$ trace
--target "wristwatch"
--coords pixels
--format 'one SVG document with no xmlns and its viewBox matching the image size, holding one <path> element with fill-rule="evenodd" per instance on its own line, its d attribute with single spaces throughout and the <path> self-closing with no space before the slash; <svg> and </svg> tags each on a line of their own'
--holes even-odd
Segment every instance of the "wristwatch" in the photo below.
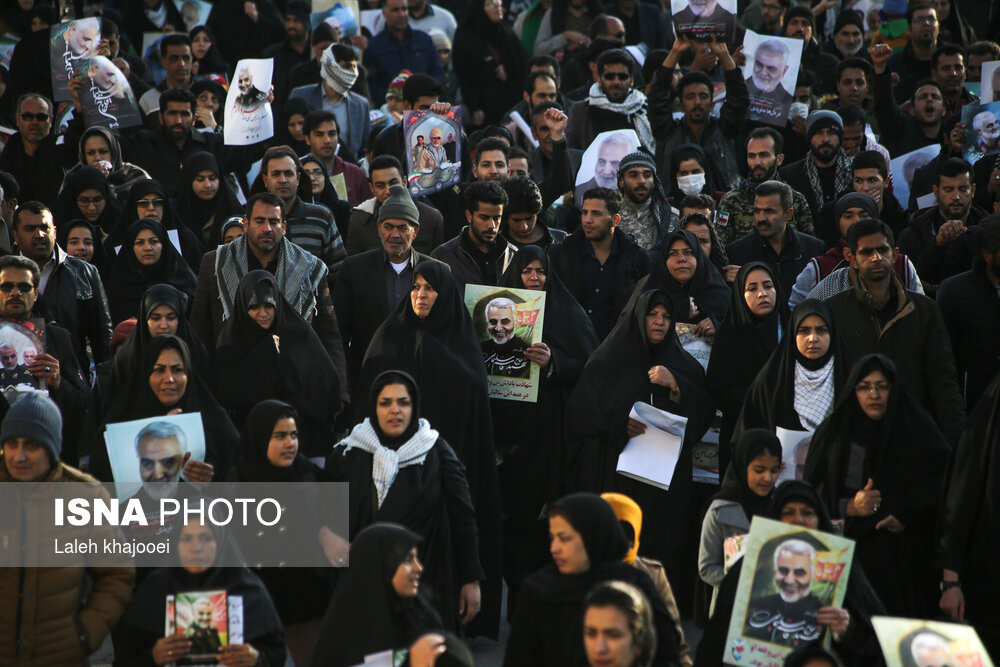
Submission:
<svg viewBox="0 0 1000 667">
<path fill-rule="evenodd" d="M 940 591 L 944 592 L 952 588 L 961 588 L 961 583 L 957 580 L 955 581 L 941 581 L 939 587 L 940 585 Z"/>
</svg>

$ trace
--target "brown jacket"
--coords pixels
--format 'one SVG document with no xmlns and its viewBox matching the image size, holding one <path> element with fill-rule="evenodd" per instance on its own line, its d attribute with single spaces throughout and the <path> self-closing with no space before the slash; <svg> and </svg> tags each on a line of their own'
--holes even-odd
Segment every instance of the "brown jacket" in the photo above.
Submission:
<svg viewBox="0 0 1000 667">
<path fill-rule="evenodd" d="M 669 582 L 662 564 L 657 560 L 637 555 L 634 563 L 635 567 L 647 573 L 653 581 L 665 604 L 668 611 L 674 622 L 678 635 L 678 647 L 681 667 L 693 667 L 693 658 L 691 654 L 691 648 L 686 641 L 684 636 L 680 614 Z"/>
<path fill-rule="evenodd" d="M 0 666 L 64 666 L 89 664 L 87 657 L 98 649 L 123 612 L 131 597 L 135 574 L 134 567 L 43 567 L 2 567 L 0 571 Z M 44 481 L 63 482 L 94 482 L 93 477 L 59 462 Z M 11 521 L 3 530 L 29 531 L 37 529 L 25 512 L 8 509 Z M 0 483 L 14 483 L 4 465 L 0 462 Z M 94 487 L 95 495 L 108 496 L 102 487 Z M 8 541 L 3 538 L 0 547 Z"/>
</svg>

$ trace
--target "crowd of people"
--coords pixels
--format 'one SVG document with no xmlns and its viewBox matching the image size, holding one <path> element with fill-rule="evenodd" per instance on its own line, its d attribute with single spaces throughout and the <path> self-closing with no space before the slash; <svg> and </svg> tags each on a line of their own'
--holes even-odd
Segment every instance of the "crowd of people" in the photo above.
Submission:
<svg viewBox="0 0 1000 667">
<path fill-rule="evenodd" d="M 473 664 L 469 638 L 497 639 L 508 622 L 504 665 L 722 665 L 741 567 L 726 546 L 758 516 L 850 538 L 857 545 L 843 604 L 808 611 L 821 637 L 799 645 L 785 665 L 883 665 L 872 616 L 942 619 L 973 625 L 994 660 L 1000 657 L 1000 577 L 989 556 L 1000 522 L 1000 111 L 981 110 L 966 125 L 962 109 L 1000 99 L 982 73 L 1000 58 L 1000 5 L 976 1 L 738 0 L 735 15 L 716 3 L 692 0 L 676 20 L 724 25 L 729 35 L 675 30 L 670 1 L 365 0 L 361 10 L 376 10 L 360 30 L 313 20 L 306 0 L 215 0 L 203 26 L 172 0 L 108 0 L 98 3 L 17 0 L 0 7 L 0 29 L 19 39 L 0 75 L 0 125 L 9 127 L 0 159 L 0 321 L 43 332 L 40 346 L 17 346 L 0 334 L 0 482 L 115 480 L 104 431 L 109 423 L 200 412 L 206 449 L 198 461 L 168 424 L 137 439 L 145 500 L 206 492 L 211 482 L 349 483 L 348 531 L 323 528 L 313 543 L 331 568 L 229 567 L 240 537 L 218 526 L 190 524 L 169 529 L 177 563 L 167 568 L 0 568 L 0 663 L 23 665 L 85 664 L 110 636 L 114 665 L 165 665 L 207 650 L 223 665 L 355 665 L 384 650 L 410 665 Z M 48 34 L 95 5 L 101 29 L 95 56 L 131 86 L 143 122 L 112 131 L 87 121 L 81 79 L 69 78 L 69 100 L 53 102 Z M 541 342 L 518 341 L 519 367 L 538 367 L 537 400 L 525 403 L 491 396 L 485 355 L 505 353 L 510 326 L 484 345 L 464 298 L 468 284 L 545 292 Z M 639 402 L 684 418 L 679 455 L 668 485 L 655 486 L 617 472 L 622 449 L 649 428 L 630 413 Z M 243 639 L 221 647 L 208 630 L 167 634 L 164 599 L 183 592 L 219 590 L 244 598 Z M 252 105 L 271 104 L 275 136 L 246 146 L 225 143 L 226 97 L 233 80 Z M 802 41 L 798 76 L 774 124 L 753 120 L 770 61 L 791 57 L 782 38 Z M 411 147 L 403 130 L 407 110 L 458 118 L 462 130 L 433 129 Z M 410 175 L 459 164 L 460 183 L 422 197 Z M 239 60 L 272 58 L 272 86 L 259 91 Z M 808 447 L 785 452 L 778 431 L 811 433 Z M 153 55 L 140 53 L 149 32 L 166 33 Z M 753 55 L 741 51 L 749 30 L 766 39 Z M 18 508 L 10 508 L 2 532 L 23 526 Z M 590 146 L 600 153 L 593 174 L 581 173 Z M 631 132 L 637 149 L 600 135 Z M 705 631 L 698 642 L 684 638 L 690 622 Z M 930 147 L 922 163 L 896 160 Z M 490 305 L 513 320 L 513 301 Z"/>
</svg>

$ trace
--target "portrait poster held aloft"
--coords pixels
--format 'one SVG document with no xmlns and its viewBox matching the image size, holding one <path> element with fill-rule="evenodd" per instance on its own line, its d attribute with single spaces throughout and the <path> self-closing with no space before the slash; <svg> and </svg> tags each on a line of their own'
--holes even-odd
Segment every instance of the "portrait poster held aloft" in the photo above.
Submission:
<svg viewBox="0 0 1000 667">
<path fill-rule="evenodd" d="M 184 23 L 184 31 L 189 32 L 196 27 L 206 25 L 214 5 L 204 0 L 173 0 L 174 4 L 181 16 Z"/>
<path fill-rule="evenodd" d="M 797 648 L 820 641 L 830 641 L 830 636 L 823 638 L 827 628 L 816 619 L 821 607 L 843 605 L 855 547 L 854 541 L 839 536 L 754 516 L 746 542 L 744 560 L 730 622 L 724 653 L 724 664 L 739 666 L 750 664 L 765 667 L 781 667 L 786 657 Z"/>
<path fill-rule="evenodd" d="M 670 0 L 674 28 L 676 36 L 686 36 L 691 39 L 708 40 L 714 38 L 731 44 L 735 38 L 737 22 L 737 0 Z"/>
<path fill-rule="evenodd" d="M 187 460 L 205 461 L 206 443 L 201 413 L 195 412 L 153 417 L 125 422 L 109 423 L 106 428 L 105 439 L 115 485 L 116 496 L 121 499 L 130 498 L 141 491 L 150 498 L 157 499 L 172 496 L 179 482 L 184 478 L 184 467 Z"/>
<path fill-rule="evenodd" d="M 95 56 L 87 69 L 83 88 L 79 91 L 86 127 L 100 126 L 112 130 L 117 130 L 142 125 L 142 118 L 135 97 L 126 76 L 111 60 L 103 56 Z"/>
<path fill-rule="evenodd" d="M 993 667 L 994 664 L 973 627 L 957 623 L 940 622 L 882 616 L 874 616 L 872 622 L 888 667 L 921 667 L 925 665 L 939 665 L 951 667 Z"/>
<path fill-rule="evenodd" d="M 86 72 L 101 40 L 100 19 L 92 17 L 58 24 L 50 27 L 50 67 L 54 102 L 73 101 L 68 86 L 69 80 L 77 73 Z"/>
<path fill-rule="evenodd" d="M 36 377 L 30 372 L 29 367 L 37 355 L 45 353 L 44 336 L 44 322 L 40 317 L 23 322 L 8 320 L 0 320 L 0 391 L 9 404 L 13 404 L 31 392 L 40 392 L 48 394 L 47 382 L 43 379 Z"/>
<path fill-rule="evenodd" d="M 985 104 L 993 102 L 1000 101 L 1000 60 L 982 63 L 981 70 L 980 101 Z"/>
<path fill-rule="evenodd" d="M 332 29 L 337 40 L 344 39 L 349 39 L 359 34 L 359 11 L 357 3 L 337 2 L 331 6 L 321 11 L 314 10 L 310 15 L 311 30 L 315 30 L 321 23 L 325 23 Z"/>
<path fill-rule="evenodd" d="M 540 368 L 523 354 L 529 346 L 542 341 L 544 318 L 545 293 L 531 290 L 468 284 L 466 288 L 464 300 L 478 335 L 487 375 L 490 398 L 530 402 L 537 402 L 540 379 Z"/>
<path fill-rule="evenodd" d="M 750 99 L 748 119 L 784 128 L 787 123 L 800 67 L 803 44 L 801 39 L 766 36 L 747 30 L 743 42 L 746 59 L 743 70 Z"/>
<path fill-rule="evenodd" d="M 893 195 L 905 210 L 908 206 L 910 185 L 917 169 L 934 159 L 940 152 L 940 144 L 932 144 L 891 159 L 891 169 L 893 174 L 901 174 L 902 178 L 895 178 L 893 182 Z M 920 209 L 925 207 L 917 205 Z"/>
<path fill-rule="evenodd" d="M 627 155 L 639 150 L 641 143 L 635 130 L 629 129 L 603 132 L 597 135 L 583 154 L 575 182 L 574 201 L 578 210 L 582 208 L 583 194 L 596 186 L 618 191 L 618 170 L 621 160 Z"/>
<path fill-rule="evenodd" d="M 994 157 L 1000 153 L 1000 102 L 991 102 L 986 104 L 972 105 L 967 105 L 962 108 L 962 122 L 966 125 L 965 140 L 963 147 L 964 157 L 971 165 L 988 156 Z"/>
<path fill-rule="evenodd" d="M 250 145 L 274 137 L 274 122 L 271 104 L 267 102 L 273 74 L 273 58 L 240 60 L 236 65 L 233 85 L 229 88 L 225 105 L 224 141 L 226 145 Z"/>
<path fill-rule="evenodd" d="M 462 128 L 461 108 L 457 106 L 442 115 L 426 110 L 405 111 L 403 115 L 404 143 L 406 154 L 407 186 L 413 197 L 430 195 L 459 183 L 461 179 L 461 146 Z"/>
</svg>

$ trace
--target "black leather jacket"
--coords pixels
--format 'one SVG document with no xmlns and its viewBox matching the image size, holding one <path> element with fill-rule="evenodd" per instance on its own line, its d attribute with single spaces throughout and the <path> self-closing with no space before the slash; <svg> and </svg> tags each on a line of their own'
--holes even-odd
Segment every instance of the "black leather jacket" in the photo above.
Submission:
<svg viewBox="0 0 1000 667">
<path fill-rule="evenodd" d="M 90 368 L 86 350 L 89 341 L 97 364 L 109 357 L 109 345 L 112 334 L 112 326 L 106 294 L 96 267 L 80 259 L 70 256 L 56 245 L 56 266 L 48 280 L 41 299 L 46 315 L 72 334 L 73 346 L 81 369 Z"/>
</svg>

